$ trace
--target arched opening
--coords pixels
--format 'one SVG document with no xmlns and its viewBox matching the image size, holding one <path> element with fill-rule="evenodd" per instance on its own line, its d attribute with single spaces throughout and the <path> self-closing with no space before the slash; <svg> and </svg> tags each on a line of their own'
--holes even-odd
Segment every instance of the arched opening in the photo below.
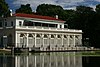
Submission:
<svg viewBox="0 0 100 67">
<path fill-rule="evenodd" d="M 44 34 L 44 38 L 48 38 L 48 35 Z"/>
<path fill-rule="evenodd" d="M 62 39 L 61 35 L 57 35 L 57 46 L 60 47 L 62 46 Z"/>
<path fill-rule="evenodd" d="M 28 37 L 28 47 L 33 47 L 34 43 L 35 43 L 35 39 L 32 34 L 29 34 Z"/>
<path fill-rule="evenodd" d="M 39 38 L 41 37 L 40 34 L 37 34 L 36 37 Z"/>
<path fill-rule="evenodd" d="M 54 35 L 51 35 L 51 38 L 54 38 Z"/>
<path fill-rule="evenodd" d="M 46 48 L 49 44 L 49 39 L 47 34 L 44 34 L 43 41 L 44 48 L 45 46 Z"/>
<path fill-rule="evenodd" d="M 75 45 L 78 46 L 79 44 L 79 37 L 77 36 L 75 36 Z"/>
<path fill-rule="evenodd" d="M 50 45 L 51 47 L 55 47 L 55 43 L 56 39 L 55 41 L 55 35 L 51 35 L 50 41 Z"/>
<path fill-rule="evenodd" d="M 36 37 L 36 45 L 34 46 L 38 47 L 41 47 L 41 34 L 37 34 Z"/>
<path fill-rule="evenodd" d="M 59 38 L 61 38 L 61 35 L 56 36 Z"/>
<path fill-rule="evenodd" d="M 27 39 L 25 35 L 26 34 L 20 34 L 20 45 L 19 43 L 18 47 L 26 47 L 27 43 Z"/>
<path fill-rule="evenodd" d="M 68 46 L 68 37 L 69 36 L 65 35 L 63 37 L 63 44 L 64 46 Z"/>
<path fill-rule="evenodd" d="M 70 35 L 69 42 L 69 46 L 73 46 L 74 44 L 74 40 L 73 35 Z"/>
</svg>

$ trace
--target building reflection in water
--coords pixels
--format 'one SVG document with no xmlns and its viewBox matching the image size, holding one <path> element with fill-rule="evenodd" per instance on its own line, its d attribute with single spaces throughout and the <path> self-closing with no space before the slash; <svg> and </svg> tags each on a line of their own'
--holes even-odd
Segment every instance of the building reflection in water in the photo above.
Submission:
<svg viewBox="0 0 100 67">
<path fill-rule="evenodd" d="M 75 52 L 71 53 L 69 52 L 65 53 L 61 52 L 62 53 L 41 53 L 33 55 L 25 56 L 26 55 L 22 56 L 21 55 L 19 56 L 15 56 L 15 67 L 82 67 L 82 56 L 81 55 L 79 56 L 74 55 L 77 54 Z"/>
<path fill-rule="evenodd" d="M 5 53 L 1 54 L 0 55 L 0 67 L 15 67 L 15 59 L 13 55 L 5 55 Z"/>
</svg>

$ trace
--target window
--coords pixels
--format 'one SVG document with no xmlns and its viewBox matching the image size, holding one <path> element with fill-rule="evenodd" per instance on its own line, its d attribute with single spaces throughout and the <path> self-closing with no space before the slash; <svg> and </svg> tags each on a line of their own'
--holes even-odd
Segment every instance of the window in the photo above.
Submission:
<svg viewBox="0 0 100 67">
<path fill-rule="evenodd" d="M 7 26 L 7 22 L 5 22 L 5 26 Z"/>
<path fill-rule="evenodd" d="M 53 27 L 57 28 L 57 24 L 49 24 L 49 27 Z"/>
<path fill-rule="evenodd" d="M 11 26 L 13 26 L 13 20 L 11 23 Z"/>
<path fill-rule="evenodd" d="M 2 22 L 0 20 L 0 27 L 2 27 Z"/>
<path fill-rule="evenodd" d="M 62 25 L 60 25 L 60 28 L 62 28 Z"/>
<path fill-rule="evenodd" d="M 19 20 L 19 26 L 23 25 L 22 24 L 21 20 L 20 22 Z"/>
</svg>

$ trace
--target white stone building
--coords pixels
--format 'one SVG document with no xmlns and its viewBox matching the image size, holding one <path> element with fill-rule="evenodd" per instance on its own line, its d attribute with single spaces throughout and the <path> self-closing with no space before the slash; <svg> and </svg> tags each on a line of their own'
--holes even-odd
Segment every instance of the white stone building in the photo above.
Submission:
<svg viewBox="0 0 100 67">
<path fill-rule="evenodd" d="M 82 44 L 82 30 L 78 30 L 65 28 L 67 25 L 63 24 L 66 22 L 61 20 L 60 19 L 46 16 L 34 15 L 26 14 L 16 13 L 18 14 L 14 14 L 10 17 L 4 18 L 0 18 L 0 46 L 6 47 L 10 46 L 10 47 L 12 46 L 20 48 L 24 47 L 27 48 L 25 47 L 31 48 L 35 47 L 47 49 L 51 49 L 63 47 L 65 48 L 70 47 L 81 46 Z"/>
</svg>

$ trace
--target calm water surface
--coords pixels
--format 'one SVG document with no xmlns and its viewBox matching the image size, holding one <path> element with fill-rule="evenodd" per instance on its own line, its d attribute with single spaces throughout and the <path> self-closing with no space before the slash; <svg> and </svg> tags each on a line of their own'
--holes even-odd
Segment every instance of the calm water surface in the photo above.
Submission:
<svg viewBox="0 0 100 67">
<path fill-rule="evenodd" d="M 100 52 L 55 52 L 51 53 L 33 53 L 25 54 L 21 54 L 11 55 L 13 54 L 0 53 L 0 67 L 100 67 Z"/>
</svg>

